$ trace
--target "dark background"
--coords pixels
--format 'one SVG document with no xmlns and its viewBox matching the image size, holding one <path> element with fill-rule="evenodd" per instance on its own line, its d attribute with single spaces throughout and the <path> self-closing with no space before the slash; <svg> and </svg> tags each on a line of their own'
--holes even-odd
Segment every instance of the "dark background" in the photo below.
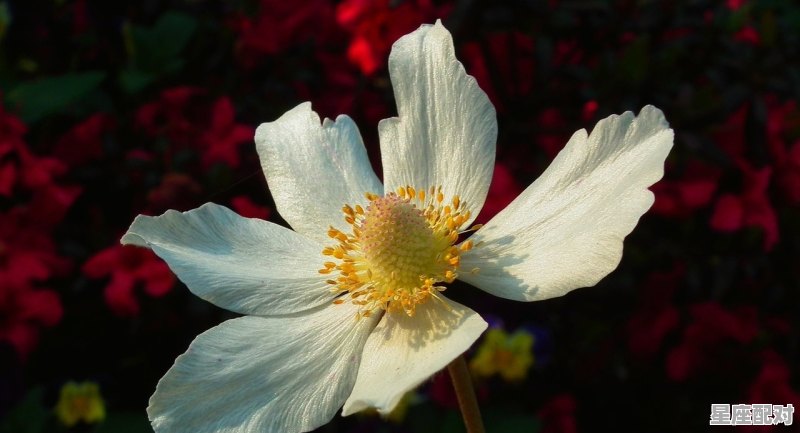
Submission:
<svg viewBox="0 0 800 433">
<path fill-rule="evenodd" d="M 800 54 L 800 6 L 788 1 L 383 1 L 103 1 L 0 1 L 0 224 L 0 432 L 88 431 L 147 432 L 145 407 L 158 379 L 198 333 L 233 315 L 196 299 L 147 251 L 119 247 L 117 242 L 136 214 L 190 209 L 211 201 L 284 225 L 270 198 L 252 143 L 254 128 L 308 99 L 322 116 L 350 115 L 358 123 L 378 174 L 377 122 L 396 113 L 385 61 L 394 40 L 440 17 L 453 35 L 458 57 L 497 106 L 499 130 L 496 173 L 481 221 L 496 213 L 540 174 L 575 130 L 592 127 L 602 117 L 652 104 L 663 110 L 676 135 L 663 180 L 653 187 L 657 202 L 627 239 L 621 266 L 596 286 L 543 302 L 518 303 L 495 298 L 461 283 L 446 292 L 509 331 L 523 329 L 535 335 L 535 363 L 524 382 L 508 383 L 496 376 L 477 383 L 488 431 L 574 432 L 578 431 L 707 432 L 711 403 L 800 403 L 798 388 L 798 249 L 800 245 Z M 337 417 L 320 431 L 458 431 L 462 428 L 444 375 L 423 386 L 402 422 L 386 422 L 371 416 Z M 107 408 L 106 421 L 98 425 L 62 426 L 52 413 L 62 384 L 70 380 L 98 382 Z"/>
</svg>

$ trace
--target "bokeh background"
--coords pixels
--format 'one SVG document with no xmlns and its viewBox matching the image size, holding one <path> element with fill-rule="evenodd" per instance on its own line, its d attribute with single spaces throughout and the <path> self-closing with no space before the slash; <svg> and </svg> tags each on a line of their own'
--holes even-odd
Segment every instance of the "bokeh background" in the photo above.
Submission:
<svg viewBox="0 0 800 433">
<path fill-rule="evenodd" d="M 710 403 L 800 403 L 798 368 L 800 209 L 800 6 L 790 1 L 591 1 L 278 0 L 244 1 L 178 0 L 168 1 L 0 0 L 0 360 L 0 432 L 151 432 L 144 409 L 158 379 L 198 333 L 234 315 L 195 298 L 150 251 L 119 246 L 118 239 L 138 213 L 157 215 L 168 209 L 187 210 L 213 200 L 242 214 L 285 224 L 273 205 L 251 140 L 256 126 L 309 99 L 321 116 L 351 115 L 359 126 L 378 174 L 377 121 L 396 114 L 386 63 L 391 44 L 402 35 L 440 17 L 454 37 L 458 57 L 496 105 L 499 127 L 497 162 L 483 222 L 506 205 L 543 171 L 573 132 L 609 115 L 653 104 L 662 109 L 676 134 L 664 179 L 652 188 L 657 201 L 626 241 L 622 264 L 598 285 L 543 302 L 519 303 L 497 299 L 461 283 L 446 292 L 489 318 L 493 330 L 469 354 L 488 431 L 566 433 L 600 431 L 665 432 L 708 431 Z M 447 375 L 438 375 L 404 400 L 403 408 L 386 421 L 370 414 L 334 419 L 323 432 L 463 432 Z M 791 431 L 795 427 L 750 427 L 756 431 Z"/>
</svg>

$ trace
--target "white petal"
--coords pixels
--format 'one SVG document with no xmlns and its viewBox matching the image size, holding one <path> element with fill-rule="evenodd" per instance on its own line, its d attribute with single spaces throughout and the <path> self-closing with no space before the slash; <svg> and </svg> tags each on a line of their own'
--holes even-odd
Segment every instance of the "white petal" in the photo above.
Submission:
<svg viewBox="0 0 800 433">
<path fill-rule="evenodd" d="M 356 376 L 363 345 L 376 320 L 368 317 L 355 321 L 356 309 L 350 304 L 336 305 L 330 304 L 305 314 L 283 317 L 267 318 L 248 316 L 230 320 L 199 335 L 160 381 L 148 407 L 148 414 L 156 433 L 194 433 L 305 432 L 323 425 L 333 417 L 351 390 Z"/>
<path fill-rule="evenodd" d="M 319 117 L 311 108 L 311 104 L 306 102 L 289 111 L 275 121 L 261 124 L 256 131 L 255 138 L 257 149 L 267 181 L 278 211 L 294 230 L 324 244 L 331 243 L 326 233 L 331 225 L 343 231 L 346 225 L 341 209 L 345 204 L 366 206 L 365 192 L 370 192 L 382 196 L 383 188 L 371 166 L 359 132 L 353 121 L 348 116 L 339 116 L 334 122 L 327 118 L 321 125 Z"/>
<path fill-rule="evenodd" d="M 330 301 L 334 298 L 319 271 L 326 259 L 321 253 L 322 246 L 285 228 L 266 221 L 242 217 L 225 207 L 210 203 L 184 213 L 170 210 L 158 217 L 138 216 L 122 239 L 122 243 L 150 248 L 165 261 L 194 294 L 221 307 L 240 313 L 263 315 L 285 314 L 305 310 Z"/>
<path fill-rule="evenodd" d="M 415 317 L 410 317 L 405 314 L 385 314 L 365 344 L 360 367 L 354 388 L 343 409 L 343 415 L 348 415 L 373 406 L 384 414 L 390 413 L 403 395 L 446 366 L 455 358 L 466 351 L 487 327 L 487 323 L 475 312 L 464 306 L 440 296 L 444 302 L 432 300 L 417 307 Z"/>
<path fill-rule="evenodd" d="M 452 37 L 438 20 L 434 26 L 424 25 L 414 32 L 399 39 L 393 46 L 389 61 L 389 70 L 398 107 L 398 118 L 384 119 L 379 126 L 385 191 L 394 191 L 400 186 L 410 185 L 418 189 L 441 185 L 446 196 L 460 195 L 461 201 L 468 204 L 474 218 L 483 206 L 491 180 L 494 163 L 497 128 L 495 111 L 488 98 L 455 58 Z"/>
<path fill-rule="evenodd" d="M 636 118 L 631 112 L 607 118 L 599 122 L 589 137 L 584 129 L 576 132 L 546 171 L 513 202 L 473 236 L 476 247 L 462 258 L 462 269 L 480 268 L 477 273 L 463 272 L 459 278 L 495 295 L 510 299 L 530 301 L 560 296 L 576 288 L 594 285 L 617 266 L 621 258 L 624 237 L 632 231 L 641 216 L 653 203 L 653 195 L 647 188 L 662 177 L 664 161 L 673 143 L 673 134 L 659 109 L 647 105 Z"/>
</svg>

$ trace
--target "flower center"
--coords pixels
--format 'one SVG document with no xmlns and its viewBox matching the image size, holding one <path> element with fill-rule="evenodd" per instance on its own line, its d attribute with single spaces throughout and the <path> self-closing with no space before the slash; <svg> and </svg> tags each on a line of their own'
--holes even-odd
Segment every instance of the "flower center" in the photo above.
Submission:
<svg viewBox="0 0 800 433">
<path fill-rule="evenodd" d="M 338 260 L 338 262 L 326 262 L 319 273 L 328 274 L 338 271 L 339 278 L 327 280 L 334 292 L 344 294 L 333 302 L 339 304 L 349 301 L 362 307 L 359 315 L 368 316 L 375 310 L 402 311 L 410 316 L 414 315 L 416 306 L 432 298 L 437 298 L 437 293 L 446 289 L 436 283 L 450 283 L 456 278 L 460 263 L 460 255 L 473 247 L 472 242 L 468 240 L 456 247 L 461 228 L 470 217 L 470 212 L 457 195 L 446 203 L 440 187 L 427 190 L 417 190 L 412 187 L 403 187 L 382 197 L 369 193 L 365 194 L 369 202 L 366 210 L 359 206 L 345 205 L 342 210 L 352 232 L 346 233 L 331 227 L 327 234 L 339 244 L 323 248 L 323 254 Z M 477 225 L 469 230 L 477 230 Z"/>
</svg>

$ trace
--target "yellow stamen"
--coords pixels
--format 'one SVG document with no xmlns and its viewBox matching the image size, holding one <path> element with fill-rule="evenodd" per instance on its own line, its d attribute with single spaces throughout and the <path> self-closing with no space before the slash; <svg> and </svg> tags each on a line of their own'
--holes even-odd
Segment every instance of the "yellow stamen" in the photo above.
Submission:
<svg viewBox="0 0 800 433">
<path fill-rule="evenodd" d="M 335 299 L 334 304 L 349 302 L 360 307 L 359 317 L 367 317 L 376 310 L 401 311 L 410 316 L 414 316 L 416 307 L 432 298 L 441 301 L 437 294 L 446 288 L 436 283 L 451 283 L 457 278 L 461 254 L 474 248 L 472 241 L 466 241 L 459 246 L 455 245 L 463 226 L 469 219 L 470 212 L 458 196 L 453 197 L 446 203 L 440 187 L 418 188 L 403 186 L 383 197 L 368 192 L 364 196 L 370 202 L 367 207 L 345 205 L 341 208 L 346 222 L 350 227 L 350 234 L 331 227 L 326 234 L 338 243 L 322 250 L 324 255 L 338 259 L 338 263 L 324 262 L 324 268 L 319 270 L 322 275 L 336 271 L 340 276 L 334 280 L 327 280 L 335 294 L 348 294 Z"/>
</svg>

